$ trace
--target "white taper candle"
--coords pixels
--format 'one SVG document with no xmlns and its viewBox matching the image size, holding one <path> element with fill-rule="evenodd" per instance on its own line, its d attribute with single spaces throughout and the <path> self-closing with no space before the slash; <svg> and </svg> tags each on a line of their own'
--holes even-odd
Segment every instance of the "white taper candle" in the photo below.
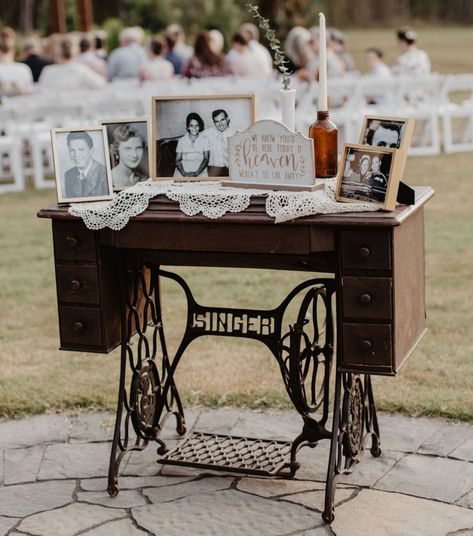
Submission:
<svg viewBox="0 0 473 536">
<path fill-rule="evenodd" d="M 328 111 L 327 90 L 327 71 L 326 38 L 326 31 L 325 18 L 323 13 L 319 13 L 319 88 L 318 111 Z"/>
</svg>

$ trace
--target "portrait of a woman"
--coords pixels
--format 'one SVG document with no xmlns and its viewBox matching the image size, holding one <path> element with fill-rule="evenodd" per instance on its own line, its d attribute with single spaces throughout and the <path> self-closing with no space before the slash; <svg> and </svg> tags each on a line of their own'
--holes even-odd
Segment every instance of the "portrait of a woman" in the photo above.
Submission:
<svg viewBox="0 0 473 536">
<path fill-rule="evenodd" d="M 199 114 L 192 112 L 187 115 L 186 120 L 186 133 L 179 139 L 176 149 L 176 166 L 174 174 L 175 177 L 204 177 L 208 176 L 207 168 L 209 163 L 210 149 L 208 138 L 204 133 L 204 122 Z"/>
<path fill-rule="evenodd" d="M 147 152 L 147 143 L 138 129 L 131 124 L 122 124 L 114 128 L 112 136 L 112 149 L 113 157 L 112 178 L 113 188 L 120 189 L 131 186 L 138 182 L 149 179 L 149 164 L 147 160 L 144 156 Z"/>
</svg>

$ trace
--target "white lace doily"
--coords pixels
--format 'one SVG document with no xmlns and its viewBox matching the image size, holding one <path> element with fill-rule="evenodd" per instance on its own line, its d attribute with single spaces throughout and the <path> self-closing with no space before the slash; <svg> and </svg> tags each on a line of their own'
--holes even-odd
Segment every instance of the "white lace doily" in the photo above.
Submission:
<svg viewBox="0 0 473 536">
<path fill-rule="evenodd" d="M 249 207 L 251 195 L 267 195 L 265 208 L 268 215 L 275 218 L 275 223 L 280 223 L 304 216 L 319 214 L 370 211 L 378 210 L 378 206 L 368 203 L 340 203 L 335 201 L 335 189 L 336 179 L 325 180 L 325 189 L 309 192 L 296 192 L 247 189 L 224 187 L 218 182 L 178 183 L 171 181 L 147 181 L 139 183 L 114 195 L 112 201 L 74 204 L 70 206 L 69 213 L 74 216 L 81 217 L 89 229 L 96 230 L 108 227 L 113 230 L 120 230 L 128 223 L 128 219 L 145 211 L 151 198 L 161 194 L 179 203 L 180 211 L 191 217 L 200 213 L 209 218 L 216 219 L 229 212 L 238 213 Z"/>
</svg>

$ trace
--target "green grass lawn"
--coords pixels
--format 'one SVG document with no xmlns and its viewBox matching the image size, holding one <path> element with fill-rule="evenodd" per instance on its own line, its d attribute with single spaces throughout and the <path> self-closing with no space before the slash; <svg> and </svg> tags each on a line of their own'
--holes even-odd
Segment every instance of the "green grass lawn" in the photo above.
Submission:
<svg viewBox="0 0 473 536">
<path fill-rule="evenodd" d="M 50 222 L 36 218 L 37 210 L 56 201 L 54 191 L 31 191 L 0 196 L 0 285 L 1 307 L 0 338 L 0 416 L 12 417 L 25 414 L 81 408 L 113 409 L 116 405 L 119 352 L 115 351 L 106 356 L 59 351 L 53 258 Z M 412 185 L 431 185 L 438 192 L 426 208 L 427 286 L 428 333 L 409 361 L 396 378 L 375 378 L 374 386 L 379 408 L 386 410 L 400 410 L 410 414 L 443 416 L 473 421 L 473 355 L 472 317 L 473 289 L 471 282 L 473 259 L 472 239 L 473 233 L 472 169 L 473 157 L 473 153 L 448 156 L 409 158 L 404 178 Z M 178 371 L 177 384 L 187 403 L 289 407 L 276 364 L 263 345 L 256 342 L 226 339 L 202 338 L 192 344 Z M 189 281 L 197 299 L 205 304 L 250 307 L 271 307 L 279 304 L 288 291 L 307 275 L 296 273 L 223 269 L 189 269 L 178 269 Z M 421 31 L 421 43 L 430 43 L 434 68 L 442 72 L 472 70 L 470 55 L 472 36 L 470 29 L 426 30 Z M 164 284 L 164 312 L 171 352 L 179 342 L 184 302 L 180 291 L 173 282 Z M 349 32 L 350 43 L 356 55 L 372 44 L 394 48 L 393 32 L 379 31 Z"/>
</svg>

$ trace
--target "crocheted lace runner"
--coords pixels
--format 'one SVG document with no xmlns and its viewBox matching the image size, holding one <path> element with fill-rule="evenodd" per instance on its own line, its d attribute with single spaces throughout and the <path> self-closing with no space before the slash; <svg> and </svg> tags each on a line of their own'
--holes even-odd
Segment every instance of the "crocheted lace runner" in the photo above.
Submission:
<svg viewBox="0 0 473 536">
<path fill-rule="evenodd" d="M 149 181 L 141 182 L 114 195 L 112 201 L 74 204 L 70 206 L 69 213 L 74 216 L 81 217 L 88 228 L 94 230 L 102 229 L 107 227 L 113 230 L 119 230 L 125 227 L 130 218 L 145 211 L 151 198 L 161 194 L 179 203 L 180 211 L 191 217 L 200 213 L 211 219 L 216 219 L 229 212 L 238 213 L 249 207 L 251 195 L 266 195 L 265 211 L 268 215 L 275 218 L 275 223 L 280 223 L 304 216 L 319 214 L 374 211 L 379 209 L 376 205 L 365 203 L 340 203 L 335 201 L 335 191 L 336 179 L 325 180 L 325 188 L 311 192 L 298 192 L 244 189 L 224 187 L 218 182 L 177 183 L 172 181 Z"/>
</svg>

